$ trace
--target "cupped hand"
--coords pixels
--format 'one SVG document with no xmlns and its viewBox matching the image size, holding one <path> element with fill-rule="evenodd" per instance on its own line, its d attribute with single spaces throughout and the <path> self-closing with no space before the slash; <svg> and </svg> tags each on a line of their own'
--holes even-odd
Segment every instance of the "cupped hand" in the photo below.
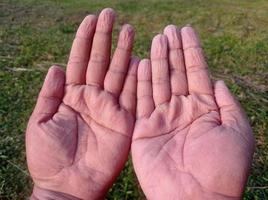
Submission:
<svg viewBox="0 0 268 200">
<path fill-rule="evenodd" d="M 139 61 L 137 58 L 131 58 L 131 51 L 134 35 L 134 29 L 129 25 L 124 25 L 121 30 L 116 49 L 110 62 L 112 31 L 115 15 L 113 9 L 103 9 L 98 18 L 92 14 L 85 18 L 78 29 L 71 51 L 66 73 L 56 66 L 50 68 L 38 98 L 37 104 L 29 121 L 27 130 L 26 139 L 27 160 L 30 173 L 35 183 L 37 193 L 41 190 L 46 190 L 50 193 L 69 195 L 73 197 L 84 199 L 98 199 L 104 196 L 106 192 L 119 174 L 127 159 L 130 147 L 135 120 L 136 100 L 136 74 Z M 53 198 L 48 194 L 49 198 Z"/>
<path fill-rule="evenodd" d="M 254 147 L 254 141 L 249 123 L 239 104 L 234 98 L 221 80 L 213 85 L 209 77 L 207 67 L 197 35 L 192 27 L 184 27 L 179 31 L 175 26 L 171 25 L 165 28 L 163 35 L 158 35 L 152 40 L 151 58 L 142 60 L 139 65 L 138 70 L 137 103 L 137 118 L 132 141 L 132 157 L 134 166 L 138 179 L 145 194 L 148 199 L 240 199 L 248 176 Z"/>
</svg>

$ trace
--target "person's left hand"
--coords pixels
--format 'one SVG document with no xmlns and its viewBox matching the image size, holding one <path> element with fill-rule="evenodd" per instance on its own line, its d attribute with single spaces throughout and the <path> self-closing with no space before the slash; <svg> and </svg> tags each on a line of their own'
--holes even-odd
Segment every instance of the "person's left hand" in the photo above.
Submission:
<svg viewBox="0 0 268 200">
<path fill-rule="evenodd" d="M 128 157 L 135 120 L 136 96 L 136 73 L 139 60 L 135 58 L 130 59 L 134 35 L 134 29 L 129 25 L 124 25 L 120 33 L 116 50 L 110 63 L 112 30 L 115 14 L 112 9 L 104 9 L 98 19 L 93 15 L 87 16 L 81 24 L 77 32 L 72 48 L 67 68 L 66 77 L 64 72 L 57 67 L 50 68 L 38 98 L 37 104 L 29 121 L 26 136 L 26 144 L 28 167 L 36 187 L 31 198 L 47 197 L 51 199 L 60 198 L 72 198 L 69 196 L 85 199 L 98 199 L 103 197 L 122 169 Z"/>
<path fill-rule="evenodd" d="M 254 139 L 249 122 L 239 103 L 235 99 L 222 81 L 218 81 L 213 85 L 208 72 L 208 67 L 197 34 L 191 26 L 184 27 L 180 30 L 174 25 L 165 27 L 164 34 L 156 35 L 152 42 L 150 61 L 147 59 L 141 60 L 138 68 L 137 103 L 137 115 L 132 144 L 132 157 L 134 168 L 141 186 L 147 198 L 151 200 L 174 199 L 203 199 L 232 200 L 241 198 L 246 184 L 254 150 Z"/>
</svg>

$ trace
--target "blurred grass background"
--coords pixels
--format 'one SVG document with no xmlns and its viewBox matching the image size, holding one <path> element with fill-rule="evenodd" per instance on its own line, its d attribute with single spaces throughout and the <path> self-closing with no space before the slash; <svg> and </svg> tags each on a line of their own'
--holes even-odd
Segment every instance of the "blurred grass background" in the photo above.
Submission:
<svg viewBox="0 0 268 200">
<path fill-rule="evenodd" d="M 83 18 L 90 13 L 98 13 L 103 7 L 112 7 L 117 11 L 118 17 L 114 35 L 116 39 L 120 26 L 125 23 L 131 23 L 137 30 L 134 53 L 142 58 L 147 56 L 151 40 L 154 35 L 161 32 L 165 26 L 172 23 L 181 26 L 191 23 L 199 32 L 213 79 L 224 79 L 232 91 L 238 98 L 248 114 L 256 139 L 256 150 L 252 170 L 244 196 L 246 200 L 268 199 L 268 131 L 267 127 L 268 121 L 268 1 L 262 0 L 209 0 L 205 1 L 197 0 L 184 0 L 171 1 L 149 0 L 144 1 L 124 0 L 119 1 L 111 0 L 96 1 L 88 0 L 77 1 L 73 0 L 0 0 L 0 7 L 0 199 L 27 199 L 31 191 L 32 184 L 27 169 L 25 158 L 24 133 L 26 125 L 48 67 L 53 63 L 65 65 L 76 29 Z M 121 175 L 108 194 L 107 199 L 119 200 L 124 199 L 144 199 L 129 160 Z"/>
</svg>

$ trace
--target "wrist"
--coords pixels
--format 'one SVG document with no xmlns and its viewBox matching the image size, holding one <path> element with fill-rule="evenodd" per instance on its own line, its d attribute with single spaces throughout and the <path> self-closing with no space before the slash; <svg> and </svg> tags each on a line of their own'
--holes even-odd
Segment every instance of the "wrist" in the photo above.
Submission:
<svg viewBox="0 0 268 200">
<path fill-rule="evenodd" d="M 71 195 L 60 192 L 44 189 L 39 187 L 35 185 L 33 189 L 32 196 L 31 194 L 30 200 L 49 200 L 53 199 L 58 200 L 82 200 L 78 198 Z"/>
</svg>

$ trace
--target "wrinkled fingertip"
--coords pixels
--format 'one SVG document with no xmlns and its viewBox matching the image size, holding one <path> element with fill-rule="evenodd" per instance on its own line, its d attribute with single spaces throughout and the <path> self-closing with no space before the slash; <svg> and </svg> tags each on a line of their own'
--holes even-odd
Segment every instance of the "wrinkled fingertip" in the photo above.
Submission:
<svg viewBox="0 0 268 200">
<path fill-rule="evenodd" d="M 124 24 L 121 29 L 119 36 L 118 42 L 118 46 L 121 48 L 130 50 L 132 49 L 135 33 L 134 29 L 131 25 L 127 24 Z"/>
<path fill-rule="evenodd" d="M 224 81 L 222 80 L 217 80 L 216 82 L 215 80 L 214 86 L 215 90 L 220 89 L 228 89 Z"/>
<path fill-rule="evenodd" d="M 152 60 L 156 60 L 160 59 L 167 58 L 167 54 L 168 40 L 166 35 L 162 34 L 157 34 L 153 39 L 151 47 L 151 58 Z"/>
<path fill-rule="evenodd" d="M 138 67 L 139 63 L 140 63 L 140 61 L 139 57 L 135 56 L 132 56 L 130 61 L 130 65 L 134 65 Z"/>
<path fill-rule="evenodd" d="M 165 35 L 169 35 L 175 32 L 177 32 L 177 27 L 175 25 L 171 24 L 167 25 L 164 29 L 164 33 Z"/>
<path fill-rule="evenodd" d="M 49 68 L 48 73 L 51 73 L 56 74 L 61 76 L 65 76 L 65 71 L 64 70 L 61 66 L 57 64 L 54 64 Z"/>
<path fill-rule="evenodd" d="M 114 9 L 109 7 L 106 7 L 108 8 L 104 8 L 100 13 L 100 16 L 108 17 L 112 17 L 115 18 L 116 17 L 116 13 Z"/>
</svg>

